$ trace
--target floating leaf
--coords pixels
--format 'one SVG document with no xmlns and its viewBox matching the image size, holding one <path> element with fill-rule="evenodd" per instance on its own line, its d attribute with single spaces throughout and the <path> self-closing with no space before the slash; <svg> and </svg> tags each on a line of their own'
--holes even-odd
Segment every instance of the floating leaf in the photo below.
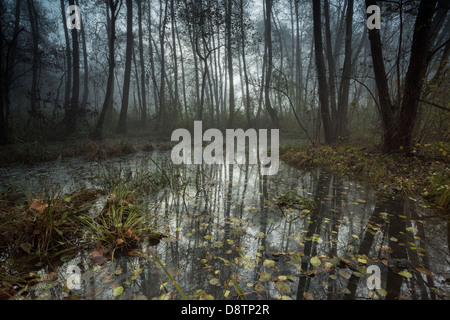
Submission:
<svg viewBox="0 0 450 320">
<path fill-rule="evenodd" d="M 310 261 L 311 265 L 316 266 L 320 265 L 321 263 L 320 259 L 318 258 L 320 257 L 315 256 L 311 258 Z"/>
<path fill-rule="evenodd" d="M 213 247 L 218 248 L 222 247 L 224 244 L 222 241 L 218 241 L 213 243 Z"/>
<path fill-rule="evenodd" d="M 357 261 L 363 264 L 366 264 L 367 262 L 367 260 L 363 258 L 358 258 Z"/>
<path fill-rule="evenodd" d="M 264 266 L 269 267 L 274 267 L 276 262 L 274 260 L 266 259 L 263 263 Z"/>
<path fill-rule="evenodd" d="M 220 286 L 221 284 L 221 283 L 220 279 L 217 278 L 213 278 L 209 280 L 210 284 L 217 286 Z"/>
<path fill-rule="evenodd" d="M 341 292 L 345 294 L 351 294 L 351 292 L 348 288 L 344 288 Z"/>
<path fill-rule="evenodd" d="M 122 294 L 124 290 L 125 289 L 121 286 L 116 287 L 113 291 L 113 295 L 116 297 Z"/>
<path fill-rule="evenodd" d="M 304 292 L 303 295 L 303 297 L 307 300 L 313 300 L 314 298 L 313 294 L 312 294 L 308 292 Z"/>
<path fill-rule="evenodd" d="M 411 227 L 407 227 L 406 230 L 410 232 L 416 232 L 419 230 L 417 228 Z"/>
<path fill-rule="evenodd" d="M 114 272 L 115 275 L 121 275 L 123 271 L 121 266 L 119 265 L 118 265 Z"/>
<path fill-rule="evenodd" d="M 262 272 L 260 276 L 260 281 L 263 282 L 264 282 L 270 279 L 271 277 L 271 273 L 266 272 Z"/>
<path fill-rule="evenodd" d="M 387 295 L 387 291 L 385 289 L 381 288 L 379 289 L 377 289 L 377 293 L 381 296 L 385 297 Z"/>
<path fill-rule="evenodd" d="M 285 294 L 290 293 L 291 288 L 290 287 L 286 282 L 282 281 L 278 281 L 275 285 L 275 289 L 281 293 L 281 294 Z"/>
<path fill-rule="evenodd" d="M 376 295 L 375 291 L 370 290 L 366 290 L 368 291 L 366 292 L 369 298 L 374 299 L 372 300 L 377 300 L 380 298 Z"/>
<path fill-rule="evenodd" d="M 256 291 L 265 291 L 265 288 L 263 284 L 259 283 L 257 283 L 254 288 Z"/>
<path fill-rule="evenodd" d="M 407 278 L 411 278 L 412 276 L 413 275 L 409 272 L 405 270 L 402 271 L 398 273 L 398 274 L 402 276 Z"/>
<path fill-rule="evenodd" d="M 352 237 L 356 239 L 359 239 L 359 236 L 355 234 L 353 234 Z"/>
<path fill-rule="evenodd" d="M 264 238 L 264 233 L 263 232 L 259 232 L 255 235 L 260 238 Z"/>
<path fill-rule="evenodd" d="M 348 279 L 351 277 L 351 274 L 345 270 L 339 270 L 338 274 L 342 276 L 343 278 Z"/>
</svg>

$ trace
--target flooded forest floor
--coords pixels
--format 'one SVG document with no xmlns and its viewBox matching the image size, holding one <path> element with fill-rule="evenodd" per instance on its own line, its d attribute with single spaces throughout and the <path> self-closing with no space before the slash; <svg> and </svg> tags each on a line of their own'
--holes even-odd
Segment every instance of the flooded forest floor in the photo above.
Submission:
<svg viewBox="0 0 450 320">
<path fill-rule="evenodd" d="M 111 140 L 101 144 L 90 142 L 67 146 L 32 143 L 4 149 L 1 154 L 0 219 L 0 299 L 349 299 L 450 299 L 449 148 L 447 144 L 415 145 L 412 156 L 384 155 L 370 148 L 345 145 L 308 147 L 298 144 L 283 144 L 280 150 L 281 165 L 277 176 L 259 176 L 259 165 L 173 165 L 170 160 L 171 144 Z"/>
</svg>

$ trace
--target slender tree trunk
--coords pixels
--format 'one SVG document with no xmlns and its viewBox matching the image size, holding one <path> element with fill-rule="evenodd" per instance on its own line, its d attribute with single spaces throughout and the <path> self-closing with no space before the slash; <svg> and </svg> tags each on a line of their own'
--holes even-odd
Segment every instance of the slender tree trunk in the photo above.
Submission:
<svg viewBox="0 0 450 320">
<path fill-rule="evenodd" d="M 72 64 L 73 70 L 72 97 L 71 98 L 68 117 L 66 123 L 66 134 L 70 135 L 75 132 L 77 123 L 79 104 L 80 78 L 80 68 L 79 63 L 80 59 L 79 52 L 79 46 L 78 31 L 75 27 L 71 31 L 72 40 L 73 62 Z M 69 0 L 69 5 L 75 5 L 75 0 Z"/>
<path fill-rule="evenodd" d="M 123 83 L 123 87 L 122 106 L 121 108 L 118 126 L 118 133 L 124 134 L 127 132 L 127 128 L 126 124 L 128 111 L 129 100 L 129 96 L 131 73 L 131 62 L 133 46 L 133 4 L 132 0 L 126 0 L 127 14 L 127 30 L 126 53 L 125 70 Z"/>
<path fill-rule="evenodd" d="M 123 1 L 117 0 L 107 0 L 107 9 L 110 13 L 109 48 L 109 56 L 108 60 L 109 64 L 107 86 L 104 100 L 101 112 L 94 131 L 92 135 L 92 138 L 97 140 L 102 138 L 102 134 L 103 126 L 105 119 L 107 111 L 112 108 L 113 103 L 114 87 L 115 52 L 116 28 L 116 21 Z"/>
<path fill-rule="evenodd" d="M 66 49 L 66 57 L 67 61 L 66 76 L 64 96 L 64 104 L 63 106 L 65 111 L 66 123 L 69 116 L 70 92 L 71 91 L 72 75 L 72 56 L 71 51 L 70 40 L 68 30 L 66 23 L 66 9 L 65 5 L 64 0 L 60 0 L 61 6 L 63 28 L 65 37 Z"/>
<path fill-rule="evenodd" d="M 179 48 L 181 65 L 182 84 L 183 92 L 183 100 L 185 116 L 187 116 L 188 111 L 187 106 L 188 108 L 187 99 L 186 84 L 185 69 L 184 62 L 183 51 L 181 43 L 180 34 L 181 33 L 177 32 L 177 40 Z"/>
<path fill-rule="evenodd" d="M 229 118 L 229 126 L 232 127 L 233 122 L 235 114 L 235 101 L 234 78 L 233 62 L 232 53 L 232 28 L 231 24 L 232 20 L 232 0 L 227 0 L 226 15 L 225 14 L 226 33 L 227 55 L 228 62 L 229 84 L 229 102 L 230 108 L 229 113 L 230 111 Z"/>
<path fill-rule="evenodd" d="M 272 125 L 276 128 L 279 128 L 279 124 L 278 119 L 277 110 L 271 106 L 270 95 L 270 89 L 272 74 L 273 64 L 272 41 L 271 13 L 272 11 L 273 0 L 265 0 L 265 15 L 266 13 L 265 22 L 265 44 L 267 48 L 267 63 L 266 67 L 267 69 L 266 73 L 265 90 L 265 103 L 266 109 L 272 121 Z"/>
<path fill-rule="evenodd" d="M 247 68 L 246 57 L 245 47 L 246 43 L 246 36 L 244 22 L 244 1 L 240 0 L 240 16 L 241 38 L 241 45 L 243 68 L 244 79 L 245 85 L 245 102 L 246 116 L 247 124 L 248 128 L 252 128 L 250 111 L 251 107 L 250 91 L 249 86 L 249 80 Z"/>
<path fill-rule="evenodd" d="M 81 15 L 80 23 L 81 25 L 81 30 L 80 30 L 82 42 L 83 56 L 83 72 L 84 70 L 83 79 L 83 92 L 82 101 L 80 105 L 80 109 L 83 114 L 86 112 L 87 105 L 89 94 L 89 79 L 88 58 L 86 42 L 86 38 L 83 20 Z M 79 7 L 79 0 L 77 0 L 77 4 Z"/>
<path fill-rule="evenodd" d="M 168 14 L 168 4 L 167 0 L 164 3 L 164 13 L 162 7 L 164 1 L 160 0 L 160 28 L 159 33 L 160 39 L 160 69 L 161 67 L 160 76 L 160 80 L 159 103 L 159 107 L 158 120 L 160 121 L 166 118 L 166 106 L 165 95 L 166 87 L 165 89 L 166 84 L 165 65 L 165 38 L 166 26 Z"/>
<path fill-rule="evenodd" d="M 325 0 L 324 3 L 325 30 L 326 37 L 326 55 L 328 66 L 328 71 L 329 75 L 328 80 L 328 85 L 330 104 L 329 102 L 331 113 L 331 124 L 330 122 L 332 134 L 335 135 L 338 127 L 338 115 L 336 97 L 336 79 L 335 64 L 332 46 L 331 43 L 331 29 L 329 7 L 329 0 Z"/>
<path fill-rule="evenodd" d="M 156 109 L 159 103 L 159 91 L 156 76 L 155 70 L 154 55 L 153 37 L 152 34 L 152 20 L 151 9 L 151 5 L 149 2 L 148 7 L 148 26 L 149 44 L 149 48 L 150 66 L 151 76 L 153 87 L 154 107 L 156 113 Z"/>
<path fill-rule="evenodd" d="M 334 138 L 332 133 L 330 113 L 329 112 L 328 87 L 326 79 L 325 65 L 324 61 L 323 52 L 323 46 L 321 26 L 321 12 L 320 1 L 313 0 L 313 21 L 315 52 L 315 57 L 318 79 L 319 90 L 320 112 L 324 129 L 325 143 L 329 144 L 333 142 Z"/>
<path fill-rule="evenodd" d="M 139 41 L 139 54 L 141 73 L 141 94 L 139 95 L 141 103 L 141 120 L 144 127 L 147 121 L 147 113 L 146 90 L 146 75 L 144 58 L 143 49 L 143 39 L 142 16 L 142 0 L 137 0 L 138 12 L 138 25 L 139 29 L 138 33 Z"/>
<path fill-rule="evenodd" d="M 15 19 L 12 39 L 8 44 L 6 50 L 6 59 L 0 59 L 0 144 L 5 144 L 9 142 L 9 122 L 10 114 L 9 116 L 10 108 L 10 88 L 13 80 L 12 79 L 14 72 L 14 67 L 16 60 L 16 51 L 18 36 L 24 29 L 20 27 L 21 0 L 16 0 L 15 7 Z M 0 52 L 4 53 L 3 40 L 4 36 L 1 21 L 0 24 L 0 36 L 3 38 L 0 41 Z M 0 4 L 0 10 L 4 10 L 2 1 Z"/>
<path fill-rule="evenodd" d="M 351 72 L 352 56 L 353 13 L 354 0 L 348 0 L 346 20 L 345 52 L 345 57 L 341 81 L 340 85 L 338 105 L 338 129 L 337 134 L 342 137 L 348 137 L 349 134 L 348 129 L 348 109 L 349 93 Z"/>
<path fill-rule="evenodd" d="M 299 5 L 298 1 L 294 0 L 296 24 L 296 37 L 295 48 L 296 46 L 295 66 L 296 96 L 296 105 L 297 113 L 300 114 L 300 108 L 302 101 L 303 80 L 302 73 L 302 54 L 300 42 L 301 42 L 300 23 L 299 9 Z"/>
<path fill-rule="evenodd" d="M 38 80 L 39 56 L 39 43 L 38 24 L 35 10 L 33 0 L 27 0 L 27 4 L 30 22 L 33 43 L 32 72 L 32 81 L 30 95 L 30 104 L 31 108 L 30 113 L 30 117 L 28 121 L 27 125 L 28 127 L 31 121 L 33 127 L 35 126 L 35 122 L 37 114 L 37 104 L 38 100 L 37 93 Z"/>
<path fill-rule="evenodd" d="M 175 4 L 175 0 L 171 0 L 170 4 L 171 16 L 171 21 L 172 41 L 173 59 L 174 77 L 173 75 L 174 81 L 174 108 L 176 116 L 180 111 L 179 87 L 178 82 L 178 64 L 177 47 L 176 42 L 177 36 L 176 38 L 177 29 L 176 25 Z"/>
</svg>

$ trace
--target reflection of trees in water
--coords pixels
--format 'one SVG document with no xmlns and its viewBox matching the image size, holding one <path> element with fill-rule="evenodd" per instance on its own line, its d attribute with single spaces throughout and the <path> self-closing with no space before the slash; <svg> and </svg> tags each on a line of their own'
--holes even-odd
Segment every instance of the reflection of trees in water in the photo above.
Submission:
<svg viewBox="0 0 450 320">
<path fill-rule="evenodd" d="M 354 263 L 358 255 L 368 257 L 367 265 L 376 264 L 381 268 L 381 285 L 387 292 L 386 299 L 395 299 L 402 295 L 418 299 L 432 299 L 437 297 L 429 288 L 435 284 L 431 275 L 423 274 L 411 269 L 410 265 L 431 269 L 429 261 L 436 258 L 428 254 L 420 255 L 420 250 L 411 250 L 409 243 L 416 243 L 418 248 L 428 245 L 427 237 L 430 233 L 422 223 L 414 222 L 421 219 L 412 201 L 386 200 L 381 199 L 376 203 L 372 193 L 340 176 L 324 172 L 304 173 L 285 168 L 275 177 L 260 176 L 258 166 L 243 165 L 180 167 L 183 177 L 189 177 L 191 183 L 188 188 L 172 193 L 161 201 L 158 214 L 162 226 L 170 224 L 170 233 L 177 241 L 162 243 L 154 248 L 169 269 L 176 268 L 182 272 L 176 280 L 185 293 L 192 294 L 198 289 L 202 289 L 218 298 L 222 297 L 224 287 L 210 285 L 208 275 L 219 278 L 222 284 L 233 275 L 245 291 L 257 292 L 254 288 L 246 289 L 246 283 L 260 284 L 261 272 L 270 271 L 273 277 L 280 275 L 297 275 L 298 283 L 290 284 L 292 297 L 303 300 L 305 292 L 311 293 L 316 299 L 368 299 L 367 277 L 353 265 L 328 268 L 310 266 L 310 257 L 325 255 L 325 260 L 330 257 L 343 257 Z M 296 219 L 286 219 L 273 203 L 278 196 L 290 190 L 304 197 L 315 200 L 317 209 Z M 143 274 L 142 291 L 146 297 L 160 296 L 158 275 L 153 267 L 149 265 Z M 287 259 L 273 257 L 273 252 L 303 252 L 301 272 Z M 273 289 L 274 282 L 270 280 L 262 283 L 266 290 L 247 296 L 247 298 L 274 298 L 278 292 Z M 262 263 L 267 259 L 275 259 L 276 267 L 270 270 Z M 407 279 L 397 273 L 407 267 L 413 278 Z M 252 266 L 236 263 L 236 259 L 249 259 Z M 226 265 L 216 256 L 232 261 L 232 266 Z M 338 273 L 342 270 L 348 271 L 350 278 L 343 277 Z M 418 232 L 406 232 L 406 228 L 415 228 Z M 235 291 L 230 287 L 232 297 L 237 298 Z M 388 261 L 387 266 L 381 262 L 382 257 Z M 229 239 L 234 245 L 226 244 Z M 379 214 L 386 212 L 390 215 Z"/>
</svg>

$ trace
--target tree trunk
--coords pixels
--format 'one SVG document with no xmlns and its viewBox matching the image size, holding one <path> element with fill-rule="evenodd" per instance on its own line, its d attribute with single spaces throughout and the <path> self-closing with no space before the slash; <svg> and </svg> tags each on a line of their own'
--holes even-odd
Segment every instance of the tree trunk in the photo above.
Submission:
<svg viewBox="0 0 450 320">
<path fill-rule="evenodd" d="M 436 11 L 437 0 L 421 0 L 414 28 L 409 65 L 404 82 L 403 100 L 401 103 L 400 109 L 397 113 L 391 102 L 391 98 L 389 93 L 386 73 L 383 58 L 381 40 L 379 30 L 375 29 L 369 30 L 369 39 L 371 47 L 373 64 L 379 99 L 380 112 L 384 131 L 383 135 L 384 151 L 389 153 L 404 152 L 409 152 L 411 146 L 412 134 L 415 124 L 420 95 L 423 88 L 424 78 L 429 62 L 429 56 L 432 45 L 433 17 Z M 366 7 L 377 4 L 375 0 L 366 0 Z"/>
<path fill-rule="evenodd" d="M 88 59 L 86 42 L 86 38 L 82 16 L 81 17 L 80 21 L 81 29 L 80 31 L 81 35 L 82 42 L 83 58 L 83 72 L 84 70 L 83 79 L 83 94 L 82 101 L 80 105 L 80 110 L 84 115 L 86 111 L 89 94 L 89 80 Z M 77 0 L 77 4 L 79 7 L 79 0 Z"/>
<path fill-rule="evenodd" d="M 38 101 L 37 92 L 38 77 L 39 59 L 39 43 L 38 24 L 35 10 L 33 0 L 27 0 L 27 4 L 30 22 L 33 43 L 32 48 L 33 48 L 32 67 L 32 81 L 30 93 L 30 104 L 31 108 L 30 113 L 30 117 L 28 121 L 27 125 L 28 127 L 31 121 L 33 127 L 35 126 L 35 122 L 37 115 L 37 99 Z"/>
<path fill-rule="evenodd" d="M 71 89 L 72 77 L 72 58 L 70 42 L 66 19 L 66 9 L 65 5 L 64 0 L 61 0 L 61 7 L 63 27 L 65 37 L 66 49 L 66 57 L 67 61 L 66 74 L 65 88 L 64 95 L 64 103 L 63 107 L 65 112 L 66 122 L 69 117 L 70 93 Z"/>
<path fill-rule="evenodd" d="M 346 20 L 345 50 L 345 57 L 341 81 L 340 86 L 338 104 L 338 108 L 337 135 L 343 137 L 348 137 L 349 134 L 348 129 L 348 109 L 349 93 L 351 72 L 352 56 L 352 46 L 353 14 L 354 0 L 348 0 Z"/>
<path fill-rule="evenodd" d="M 333 142 L 334 138 L 332 131 L 331 124 L 331 120 L 329 111 L 328 88 L 326 77 L 325 66 L 323 54 L 323 47 L 321 25 L 321 12 L 320 1 L 313 0 L 313 21 L 315 52 L 315 58 L 317 71 L 318 81 L 319 89 L 318 87 L 319 94 L 320 108 L 320 112 L 323 124 L 325 140 L 325 143 L 329 144 Z"/>
<path fill-rule="evenodd" d="M 272 42 L 271 14 L 273 2 L 273 0 L 265 0 L 265 15 L 266 13 L 265 22 L 265 45 L 267 48 L 267 62 L 266 67 L 265 92 L 265 103 L 266 109 L 272 121 L 273 128 L 279 128 L 279 123 L 278 119 L 277 110 L 271 106 L 270 95 L 270 89 L 272 73 L 273 65 Z"/>
<path fill-rule="evenodd" d="M 177 39 L 176 35 L 177 31 L 175 11 L 175 0 L 171 0 L 170 6 L 171 14 L 171 22 L 172 40 L 173 62 L 174 74 L 173 79 L 174 77 L 174 107 L 175 113 L 178 117 L 178 113 L 181 111 L 180 108 L 179 90 L 178 79 L 178 61 L 177 50 L 176 39 Z"/>
<path fill-rule="evenodd" d="M 121 134 L 125 134 L 127 132 L 127 128 L 126 123 L 128 111 L 129 99 L 130 82 L 131 74 L 131 62 L 133 46 L 133 5 L 132 0 L 126 0 L 127 14 L 127 31 L 126 52 L 125 71 L 124 75 L 123 88 L 122 104 L 117 131 Z"/>
<path fill-rule="evenodd" d="M 149 2 L 148 9 L 148 24 L 149 46 L 148 44 L 149 49 L 150 65 L 151 76 L 153 87 L 154 106 L 155 112 L 159 102 L 159 93 L 156 76 L 155 70 L 154 55 L 153 43 L 152 28 L 151 6 Z"/>
<path fill-rule="evenodd" d="M 234 79 L 233 65 L 232 52 L 232 28 L 231 24 L 232 20 L 232 0 L 227 0 L 226 15 L 225 14 L 226 33 L 227 55 L 228 62 L 229 84 L 229 103 L 230 107 L 229 114 L 229 124 L 228 122 L 229 127 L 232 127 L 233 122 L 235 114 L 235 102 Z"/>
<path fill-rule="evenodd" d="M 248 129 L 252 127 L 251 121 L 251 117 L 250 113 L 251 103 L 249 85 L 249 79 L 247 69 L 246 57 L 245 46 L 246 40 L 244 22 L 244 1 L 240 0 L 240 16 L 241 38 L 241 45 L 243 68 L 245 87 L 245 101 L 246 117 Z"/>
<path fill-rule="evenodd" d="M 77 123 L 79 104 L 80 75 L 79 60 L 80 60 L 79 53 L 79 48 L 78 31 L 75 27 L 71 31 L 72 40 L 73 62 L 72 61 L 73 72 L 72 95 L 70 103 L 68 117 L 66 120 L 66 134 L 70 135 L 75 132 Z M 69 5 L 74 5 L 76 1 L 72 0 L 69 0 Z"/>
<path fill-rule="evenodd" d="M 16 47 L 19 34 L 25 29 L 20 28 L 20 12 L 21 0 L 16 0 L 15 9 L 15 19 L 12 39 L 8 44 L 6 50 L 6 59 L 0 59 L 0 144 L 5 144 L 9 142 L 9 131 L 10 93 L 10 88 L 13 80 L 12 79 L 14 71 L 14 65 L 16 61 Z M 4 36 L 1 23 L 0 24 L 0 36 L 3 38 L 0 41 L 0 52 L 3 53 L 3 40 Z M 0 9 L 4 11 L 3 3 L 0 3 Z"/>
<path fill-rule="evenodd" d="M 166 115 L 165 88 L 166 84 L 165 82 L 166 78 L 165 73 L 165 36 L 166 26 L 168 14 L 168 9 L 167 0 L 165 1 L 164 6 L 164 12 L 162 12 L 163 1 L 160 0 L 160 28 L 159 32 L 160 40 L 160 69 L 161 67 L 160 76 L 159 104 L 158 121 L 165 119 Z"/>
<path fill-rule="evenodd" d="M 141 120 L 144 127 L 147 121 L 147 113 L 146 90 L 146 75 L 144 58 L 143 49 L 143 39 L 142 16 L 142 0 L 137 0 L 138 12 L 138 25 L 139 31 L 138 29 L 139 47 L 139 54 L 141 73 L 141 96 L 139 100 L 142 102 L 141 108 Z"/>
<path fill-rule="evenodd" d="M 106 92 L 101 112 L 94 131 L 92 134 L 92 138 L 96 140 L 102 139 L 102 134 L 103 126 L 107 111 L 112 108 L 114 91 L 114 80 L 115 58 L 115 51 L 116 29 L 116 21 L 123 1 L 115 0 L 108 0 L 107 5 L 107 9 L 110 13 L 109 48 L 109 61 L 108 76 Z"/>
<path fill-rule="evenodd" d="M 334 56 L 331 41 L 331 28 L 329 8 L 330 6 L 328 0 L 325 0 L 324 3 L 325 30 L 326 51 L 326 55 L 328 67 L 328 71 L 329 75 L 328 80 L 329 104 L 331 112 L 330 116 L 331 118 L 331 130 L 334 136 L 337 132 L 338 124 L 338 113 L 336 99 L 336 76 Z"/>
<path fill-rule="evenodd" d="M 300 114 L 300 108 L 302 101 L 303 80 L 302 75 L 302 52 L 300 43 L 301 41 L 300 24 L 299 19 L 300 21 L 299 10 L 299 5 L 298 1 L 294 0 L 296 23 L 296 35 L 295 48 L 296 46 L 295 53 L 296 51 L 295 60 L 295 71 L 296 71 L 295 75 L 296 89 L 296 99 L 295 101 L 297 113 Z"/>
<path fill-rule="evenodd" d="M 412 135 L 416 119 L 418 106 L 421 92 L 423 88 L 424 79 L 428 66 L 429 61 L 428 56 L 432 46 L 431 36 L 432 26 L 432 21 L 435 11 L 437 0 L 422 0 L 420 4 L 419 11 L 416 21 L 411 49 L 410 63 L 408 69 L 405 79 L 404 99 L 403 99 L 398 120 L 399 120 L 398 131 L 398 148 L 403 147 L 406 152 L 410 151 Z"/>
</svg>

